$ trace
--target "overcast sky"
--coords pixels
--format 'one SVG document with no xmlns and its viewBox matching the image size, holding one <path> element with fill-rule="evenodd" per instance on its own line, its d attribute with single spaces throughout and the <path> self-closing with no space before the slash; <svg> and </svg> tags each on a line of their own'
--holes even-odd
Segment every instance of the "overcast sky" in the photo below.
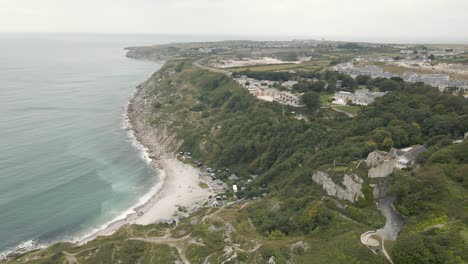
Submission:
<svg viewBox="0 0 468 264">
<path fill-rule="evenodd" d="M 61 32 L 116 33 L 146 33 L 222 35 L 311 37 L 316 38 L 400 42 L 404 41 L 447 42 L 468 43 L 468 0 L 0 0 L 0 32 Z"/>
</svg>

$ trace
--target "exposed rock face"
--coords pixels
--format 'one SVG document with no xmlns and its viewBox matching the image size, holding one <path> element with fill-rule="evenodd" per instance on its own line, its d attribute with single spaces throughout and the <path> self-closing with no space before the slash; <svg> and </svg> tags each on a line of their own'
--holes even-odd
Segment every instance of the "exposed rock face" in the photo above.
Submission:
<svg viewBox="0 0 468 264">
<path fill-rule="evenodd" d="M 368 156 L 366 162 L 369 167 L 371 167 L 368 172 L 368 178 L 379 178 L 386 177 L 395 171 L 396 163 L 397 161 L 395 157 L 385 152 L 377 151 L 372 151 Z"/>
<path fill-rule="evenodd" d="M 356 175 L 352 174 L 351 175 L 347 174 L 344 175 L 342 183 L 343 187 L 335 183 L 329 175 L 320 171 L 316 171 L 312 176 L 313 181 L 322 186 L 328 195 L 336 197 L 340 199 L 349 201 L 354 203 L 359 198 L 364 196 L 361 190 L 363 181 L 361 178 Z"/>
<path fill-rule="evenodd" d="M 127 111 L 127 115 L 131 122 L 133 131 L 134 130 L 139 142 L 148 148 L 150 154 L 150 158 L 157 159 L 166 156 L 172 156 L 182 143 L 183 142 L 176 138 L 176 134 L 169 129 L 170 120 L 165 120 L 165 122 L 157 125 L 152 124 L 152 120 L 158 119 L 159 121 L 157 114 L 152 112 L 152 105 L 150 100 L 147 99 L 150 97 L 157 97 L 159 94 L 159 82 L 162 77 L 170 75 L 170 71 L 166 70 L 166 71 L 156 73 L 145 82 L 138 86 L 135 97 L 130 100 Z"/>
</svg>

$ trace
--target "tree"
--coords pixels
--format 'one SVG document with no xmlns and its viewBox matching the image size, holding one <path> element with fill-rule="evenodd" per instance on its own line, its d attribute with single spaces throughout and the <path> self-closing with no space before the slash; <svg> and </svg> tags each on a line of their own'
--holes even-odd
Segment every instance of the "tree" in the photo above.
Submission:
<svg viewBox="0 0 468 264">
<path fill-rule="evenodd" d="M 369 81 L 370 79 L 371 81 L 371 77 L 366 75 L 358 75 L 356 78 L 356 82 L 360 85 L 366 85 Z"/>
<path fill-rule="evenodd" d="M 379 85 L 380 89 L 383 91 L 395 91 L 400 89 L 401 88 L 401 84 L 394 80 L 383 80 Z"/>
<path fill-rule="evenodd" d="M 309 88 L 309 87 L 308 83 L 302 81 L 298 83 L 293 85 L 293 89 L 299 92 L 304 92 L 308 90 Z"/>
<path fill-rule="evenodd" d="M 305 105 L 308 112 L 311 113 L 317 110 L 320 106 L 320 95 L 314 92 L 307 92 L 302 95 L 301 100 L 302 104 L 304 104 Z"/>
<path fill-rule="evenodd" d="M 326 83 L 323 81 L 317 81 L 313 83 L 312 83 L 311 87 L 310 87 L 312 91 L 319 92 L 323 91 L 325 89 Z"/>
<path fill-rule="evenodd" d="M 389 79 L 400 83 L 404 83 L 404 81 L 401 77 L 397 77 L 396 76 L 392 77 Z"/>
<path fill-rule="evenodd" d="M 437 263 L 436 257 L 435 257 L 433 252 L 427 247 L 423 237 L 419 236 L 412 236 L 414 237 L 405 238 L 398 241 L 395 246 L 392 250 L 393 260 L 397 263 L 407 263 L 422 264 Z"/>
</svg>

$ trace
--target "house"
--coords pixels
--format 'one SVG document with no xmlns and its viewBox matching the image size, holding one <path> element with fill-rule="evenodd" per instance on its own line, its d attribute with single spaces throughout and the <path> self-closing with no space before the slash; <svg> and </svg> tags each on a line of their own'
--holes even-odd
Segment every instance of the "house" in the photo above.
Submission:
<svg viewBox="0 0 468 264">
<path fill-rule="evenodd" d="M 283 86 L 290 90 L 292 89 L 294 85 L 298 83 L 297 81 L 285 81 L 287 82 L 283 82 L 282 85 Z"/>
<path fill-rule="evenodd" d="M 387 93 L 383 92 L 371 92 L 367 89 L 361 89 L 363 90 L 358 90 L 354 93 L 347 92 L 341 91 L 335 93 L 334 98 L 335 99 L 333 103 L 337 104 L 346 105 L 348 101 L 350 101 L 354 104 L 363 105 L 368 105 L 374 102 L 375 98 L 381 97 L 385 95 Z"/>
<path fill-rule="evenodd" d="M 415 145 L 407 148 L 399 149 L 392 148 L 389 152 L 379 151 L 377 150 L 370 153 L 369 154 L 366 160 L 367 166 L 370 167 L 368 173 L 368 178 L 377 178 L 386 177 L 392 173 L 397 169 L 402 169 L 407 168 L 415 164 L 415 159 L 422 153 L 427 150 L 424 146 L 420 145 Z"/>
<path fill-rule="evenodd" d="M 388 153 L 396 158 L 396 168 L 399 169 L 407 168 L 412 165 L 415 164 L 415 159 L 422 153 L 427 150 L 424 146 L 420 145 L 414 145 L 416 146 L 406 147 L 408 148 L 398 149 L 392 148 Z"/>
<path fill-rule="evenodd" d="M 449 82 L 450 78 L 448 74 L 423 74 L 420 79 L 421 79 L 422 82 L 430 84 L 436 84 L 440 83 Z"/>
<path fill-rule="evenodd" d="M 238 189 L 237 185 L 233 185 L 232 188 L 234 193 L 237 193 Z"/>
<path fill-rule="evenodd" d="M 411 50 L 408 49 L 404 50 L 400 50 L 400 54 L 414 54 L 414 50 Z"/>
</svg>

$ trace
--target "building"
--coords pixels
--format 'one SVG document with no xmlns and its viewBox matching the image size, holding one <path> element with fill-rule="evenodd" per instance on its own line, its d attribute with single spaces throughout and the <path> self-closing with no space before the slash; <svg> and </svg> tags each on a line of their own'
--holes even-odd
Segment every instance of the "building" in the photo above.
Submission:
<svg viewBox="0 0 468 264">
<path fill-rule="evenodd" d="M 364 75 L 369 76 L 372 78 L 389 78 L 394 77 L 397 75 L 387 72 L 385 72 L 383 68 L 378 66 L 373 65 L 369 65 L 362 67 L 356 67 L 351 63 L 344 63 L 337 65 L 333 68 L 341 73 L 345 73 L 348 74 L 353 78 L 355 78 L 360 75 Z"/>
<path fill-rule="evenodd" d="M 400 54 L 414 54 L 414 50 L 412 50 L 406 49 L 408 50 L 400 50 Z"/>
<path fill-rule="evenodd" d="M 420 78 L 422 82 L 429 83 L 429 84 L 432 83 L 436 84 L 438 83 L 449 82 L 450 77 L 449 76 L 448 74 L 422 74 Z"/>
<path fill-rule="evenodd" d="M 346 105 L 350 100 L 353 104 L 364 105 L 368 105 L 374 102 L 375 98 L 381 97 L 385 95 L 387 93 L 385 92 L 371 92 L 367 89 L 361 89 L 363 90 L 358 90 L 354 93 L 347 92 L 341 91 L 335 93 L 334 98 L 335 99 L 333 103 L 337 104 Z"/>
<path fill-rule="evenodd" d="M 429 85 L 439 88 L 440 91 L 445 91 L 447 88 L 452 87 L 456 88 L 456 90 L 463 92 L 468 92 L 468 82 L 464 81 L 458 81 L 456 80 L 451 82 L 450 77 L 448 74 L 424 74 L 420 75 L 416 73 L 412 72 L 404 72 L 403 79 L 408 82 L 422 82 Z"/>
<path fill-rule="evenodd" d="M 294 85 L 298 83 L 297 81 L 285 81 L 287 82 L 283 82 L 282 85 L 283 86 L 290 90 L 292 89 Z"/>
<path fill-rule="evenodd" d="M 388 153 L 396 158 L 396 168 L 399 169 L 407 168 L 415 164 L 415 159 L 422 153 L 427 150 L 424 146 L 420 145 L 417 145 L 413 146 L 401 149 L 396 149 L 392 148 Z"/>
<path fill-rule="evenodd" d="M 234 78 L 240 85 L 249 91 L 249 93 L 256 97 L 257 99 L 270 102 L 275 101 L 281 104 L 288 105 L 296 107 L 301 107 L 300 100 L 300 95 L 302 94 L 297 94 L 285 91 L 280 91 L 276 89 L 269 87 L 273 86 L 274 82 L 266 80 L 258 80 L 251 78 L 247 78 L 246 76 L 242 76 L 238 78 Z M 296 81 L 287 81 L 282 84 L 290 89 L 291 89 L 293 85 L 297 83 Z"/>
<path fill-rule="evenodd" d="M 415 145 L 407 148 L 399 149 L 392 148 L 389 152 L 379 151 L 377 150 L 370 153 L 369 154 L 366 160 L 367 166 L 369 167 L 368 176 L 370 178 L 377 178 L 386 177 L 392 173 L 397 169 L 402 169 L 407 168 L 415 164 L 415 159 L 427 149 L 421 145 Z"/>
</svg>

